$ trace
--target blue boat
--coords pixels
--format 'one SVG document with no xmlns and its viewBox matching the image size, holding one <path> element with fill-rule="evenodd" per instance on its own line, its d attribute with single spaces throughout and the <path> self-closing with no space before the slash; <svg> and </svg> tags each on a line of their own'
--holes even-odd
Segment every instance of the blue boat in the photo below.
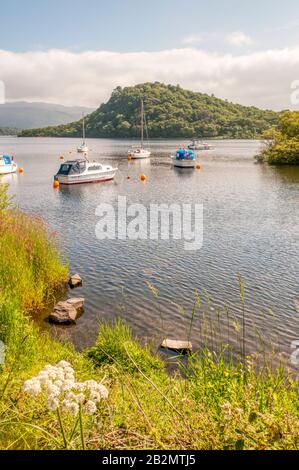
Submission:
<svg viewBox="0 0 299 470">
<path fill-rule="evenodd" d="M 193 150 L 185 149 L 180 149 L 176 151 L 176 154 L 171 157 L 173 162 L 173 166 L 175 167 L 184 168 L 194 168 L 196 164 L 196 159 L 195 154 Z"/>
</svg>

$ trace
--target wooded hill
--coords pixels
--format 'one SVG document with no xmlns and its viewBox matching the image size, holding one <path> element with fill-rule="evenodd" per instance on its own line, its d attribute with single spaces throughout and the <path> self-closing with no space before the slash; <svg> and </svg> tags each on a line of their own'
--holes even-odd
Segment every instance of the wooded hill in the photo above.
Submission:
<svg viewBox="0 0 299 470">
<path fill-rule="evenodd" d="M 259 138 L 264 131 L 271 127 L 277 125 L 279 114 L 273 111 L 260 109 L 232 103 L 206 94 L 185 90 L 178 86 L 167 85 L 156 82 L 154 83 L 146 83 L 124 88 L 118 87 L 114 90 L 108 102 L 103 104 L 94 112 L 86 116 L 86 137 L 125 138 L 134 138 L 140 136 L 140 102 L 143 97 L 149 134 L 150 138 L 188 138 L 192 137 L 205 138 Z M 22 131 L 19 136 L 78 137 L 82 135 L 82 120 L 70 123 L 71 124 Z"/>
</svg>

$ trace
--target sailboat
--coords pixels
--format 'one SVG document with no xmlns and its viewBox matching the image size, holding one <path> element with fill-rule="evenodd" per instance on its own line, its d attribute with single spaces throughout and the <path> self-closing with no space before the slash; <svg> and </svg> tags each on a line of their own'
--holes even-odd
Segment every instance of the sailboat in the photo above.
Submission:
<svg viewBox="0 0 299 470">
<path fill-rule="evenodd" d="M 133 146 L 128 152 L 128 156 L 132 158 L 133 159 L 140 159 L 149 158 L 151 154 L 151 152 L 149 148 L 144 147 L 144 127 L 146 126 L 146 122 L 144 108 L 144 103 L 142 99 L 141 102 L 141 141 L 140 145 L 136 146 Z"/>
<path fill-rule="evenodd" d="M 85 142 L 85 118 L 83 114 L 83 142 L 77 149 L 78 153 L 86 153 L 90 150 Z"/>
</svg>

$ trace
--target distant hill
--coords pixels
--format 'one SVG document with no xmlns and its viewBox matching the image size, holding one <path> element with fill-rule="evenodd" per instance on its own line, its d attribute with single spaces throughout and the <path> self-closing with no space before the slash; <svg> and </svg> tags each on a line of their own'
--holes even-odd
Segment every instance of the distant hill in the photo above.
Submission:
<svg viewBox="0 0 299 470">
<path fill-rule="evenodd" d="M 6 128 L 8 127 L 2 128 L 0 126 L 0 136 L 16 136 L 20 131 L 20 129 L 12 128 Z"/>
<path fill-rule="evenodd" d="M 8 128 L 29 129 L 39 127 L 53 126 L 70 123 L 81 118 L 83 113 L 88 114 L 93 111 L 93 109 L 78 106 L 70 107 L 57 104 L 20 102 L 0 104 L 0 128 Z"/>
<path fill-rule="evenodd" d="M 149 133 L 150 137 L 177 138 L 201 137 L 206 138 L 258 138 L 267 129 L 277 124 L 279 114 L 269 110 L 261 110 L 255 107 L 248 107 L 233 103 L 204 94 L 183 89 L 179 86 L 166 85 L 156 82 L 154 83 L 147 83 L 125 88 L 117 87 L 113 92 L 108 102 L 103 104 L 86 118 L 86 132 L 88 137 L 132 138 L 140 136 L 140 100 L 142 96 L 144 100 Z M 22 131 L 21 136 L 51 136 L 72 137 L 81 136 L 82 130 L 82 122 L 78 121 L 67 125 Z"/>
</svg>

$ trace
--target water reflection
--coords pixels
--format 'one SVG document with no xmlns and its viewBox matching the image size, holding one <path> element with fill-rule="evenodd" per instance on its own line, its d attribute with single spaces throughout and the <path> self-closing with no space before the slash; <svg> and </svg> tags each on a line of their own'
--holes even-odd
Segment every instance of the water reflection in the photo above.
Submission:
<svg viewBox="0 0 299 470">
<path fill-rule="evenodd" d="M 194 290 L 200 292 L 204 300 L 204 288 L 208 291 L 213 303 L 213 314 L 217 322 L 217 308 L 228 304 L 233 317 L 239 319 L 240 309 L 237 274 L 241 272 L 246 288 L 246 308 L 249 347 L 257 349 L 256 328 L 262 329 L 265 339 L 288 351 L 291 341 L 299 337 L 299 319 L 292 301 L 299 293 L 298 274 L 299 270 L 298 247 L 299 219 L 298 203 L 299 195 L 299 169 L 292 167 L 276 168 L 254 164 L 253 158 L 260 144 L 252 141 L 213 141 L 214 150 L 198 153 L 201 171 L 172 168 L 169 155 L 188 142 L 168 141 L 152 141 L 152 159 L 127 162 L 127 151 L 132 142 L 103 139 L 89 140 L 88 144 L 93 150 L 90 157 L 118 165 L 119 171 L 114 182 L 67 187 L 62 185 L 57 191 L 52 188 L 53 177 L 60 163 L 59 156 L 63 153 L 67 159 L 70 151 L 78 146 L 77 139 L 2 139 L 3 151 L 16 154 L 18 164 L 25 168 L 25 175 L 8 175 L 12 193 L 16 193 L 16 201 L 24 210 L 43 215 L 52 229 L 60 233 L 63 255 L 69 259 L 71 271 L 80 273 L 83 279 L 83 288 L 68 294 L 86 297 L 85 312 L 75 327 L 64 330 L 55 328 L 81 347 L 91 344 L 96 337 L 98 318 L 109 320 L 119 315 L 124 316 L 137 334 L 147 337 L 158 336 L 162 333 L 161 314 L 165 331 L 171 337 L 186 335 L 194 302 Z M 200 251 L 185 252 L 182 240 L 159 241 L 151 240 L 122 241 L 118 240 L 97 240 L 95 236 L 96 208 L 100 202 L 110 202 L 116 207 L 118 195 L 126 196 L 128 204 L 139 202 L 148 207 L 150 203 L 202 203 L 204 207 L 204 245 Z M 194 322 L 192 338 L 195 345 L 201 342 L 202 311 Z M 154 284 L 159 293 L 159 301 L 152 294 L 146 282 Z M 222 315 L 221 331 L 225 332 L 226 315 Z M 148 176 L 145 184 L 140 181 L 141 172 Z M 268 313 L 270 308 L 275 313 L 274 317 Z"/>
</svg>

